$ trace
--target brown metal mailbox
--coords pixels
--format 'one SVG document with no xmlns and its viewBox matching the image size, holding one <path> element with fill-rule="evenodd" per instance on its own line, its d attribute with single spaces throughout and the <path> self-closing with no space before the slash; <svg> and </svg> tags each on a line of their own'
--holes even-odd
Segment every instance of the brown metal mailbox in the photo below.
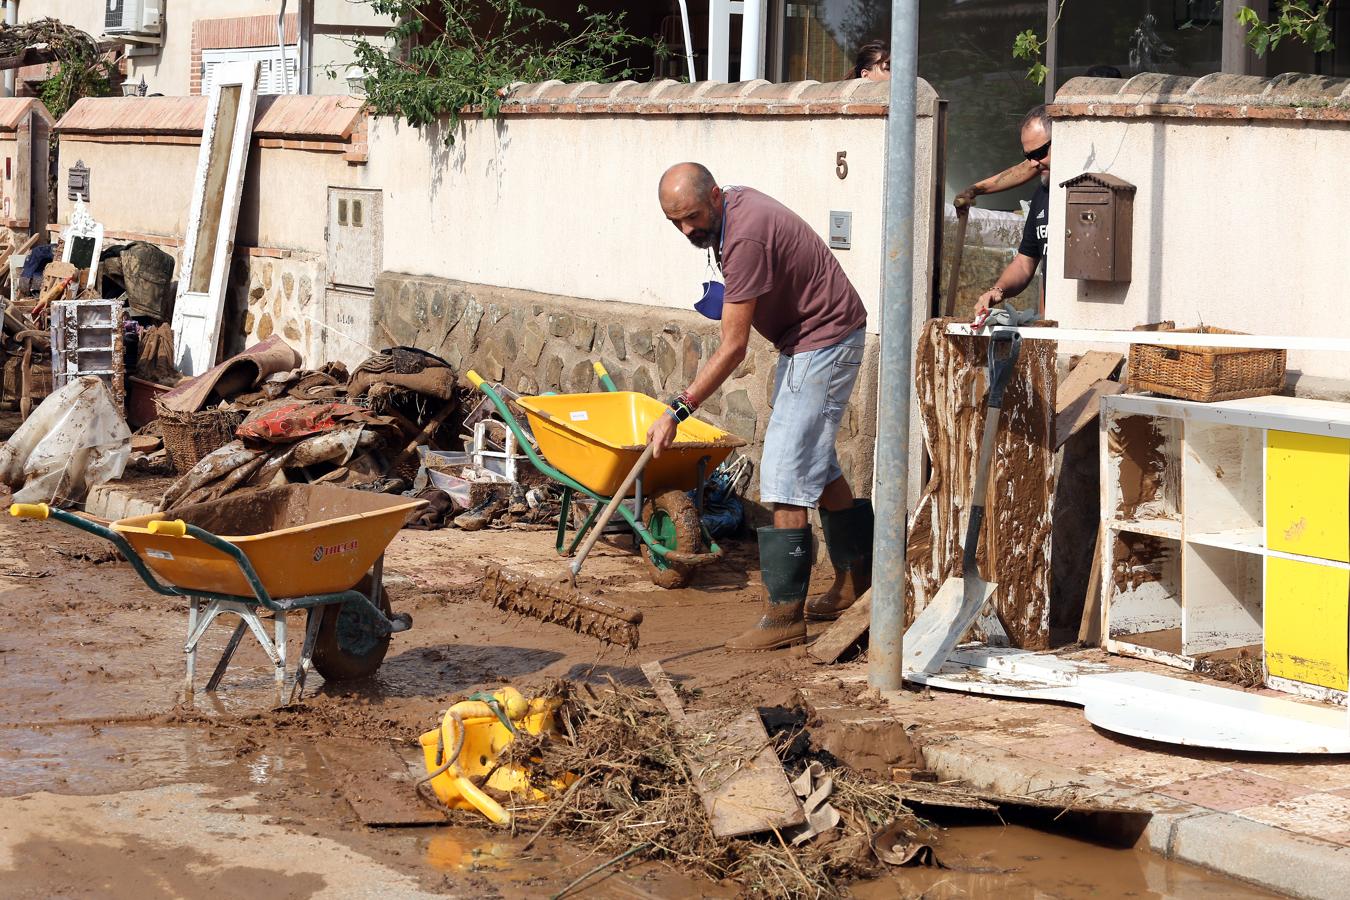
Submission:
<svg viewBox="0 0 1350 900">
<path fill-rule="evenodd" d="M 1103 282 L 1127 282 L 1131 280 L 1131 268 L 1134 185 L 1112 175 L 1103 173 L 1084 173 L 1061 184 L 1066 190 L 1064 278 Z"/>
</svg>

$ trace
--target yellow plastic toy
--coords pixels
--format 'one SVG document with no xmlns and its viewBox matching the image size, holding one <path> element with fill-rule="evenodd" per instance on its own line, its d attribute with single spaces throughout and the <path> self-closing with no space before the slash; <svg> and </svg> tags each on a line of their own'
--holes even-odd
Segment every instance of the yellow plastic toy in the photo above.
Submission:
<svg viewBox="0 0 1350 900">
<path fill-rule="evenodd" d="M 438 728 L 424 733 L 419 738 L 432 788 L 439 800 L 451 808 L 476 809 L 496 824 L 511 825 L 512 814 L 480 788 L 481 783 L 501 792 L 522 794 L 534 799 L 544 799 L 546 793 L 531 786 L 526 772 L 519 766 L 497 765 L 500 752 L 520 730 L 534 735 L 555 733 L 555 714 L 561 702 L 556 698 L 527 700 L 513 687 L 507 686 L 489 695 L 477 694 L 450 707 Z M 556 788 L 565 788 L 570 779 L 555 783 Z"/>
</svg>

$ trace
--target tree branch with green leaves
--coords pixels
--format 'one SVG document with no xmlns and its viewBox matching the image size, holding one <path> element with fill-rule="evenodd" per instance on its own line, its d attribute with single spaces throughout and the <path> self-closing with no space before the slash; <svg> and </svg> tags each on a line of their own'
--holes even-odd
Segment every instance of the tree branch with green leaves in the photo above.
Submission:
<svg viewBox="0 0 1350 900">
<path fill-rule="evenodd" d="M 622 80 L 635 74 L 628 54 L 641 48 L 664 54 L 663 44 L 631 34 L 624 25 L 624 13 L 595 13 L 580 5 L 572 22 L 557 20 L 521 0 L 364 0 L 380 15 L 392 17 L 396 24 L 386 33 L 384 45 L 362 38 L 351 41 L 357 66 L 363 68 L 366 102 L 375 114 L 399 117 L 414 126 L 425 126 L 445 118 L 450 122 L 445 142 L 451 143 L 464 114 L 474 109 L 484 118 L 496 118 L 512 84 L 558 80 L 566 82 Z"/>
<path fill-rule="evenodd" d="M 1258 57 L 1263 57 L 1286 41 L 1296 41 L 1305 44 L 1316 54 L 1334 49 L 1330 16 L 1335 0 L 1276 0 L 1278 10 L 1267 22 L 1248 6 L 1240 7 L 1235 14 L 1237 22 L 1247 29 L 1246 42 Z M 1028 62 L 1027 79 L 1042 85 L 1048 73 L 1043 57 L 1046 43 L 1034 29 L 1028 29 L 1015 36 L 1012 52 L 1013 58 Z M 1061 0 L 1055 25 L 1062 17 L 1067 0 Z"/>
</svg>

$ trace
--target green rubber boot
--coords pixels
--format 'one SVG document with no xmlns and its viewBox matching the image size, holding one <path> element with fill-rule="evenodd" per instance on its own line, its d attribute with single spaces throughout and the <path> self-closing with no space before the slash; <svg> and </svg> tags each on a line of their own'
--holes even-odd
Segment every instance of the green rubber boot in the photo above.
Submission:
<svg viewBox="0 0 1350 900">
<path fill-rule="evenodd" d="M 822 595 L 811 599 L 806 606 L 806 618 L 813 620 L 833 620 L 850 607 L 871 587 L 874 518 L 871 500 L 857 500 L 851 509 L 831 512 L 823 508 L 819 510 L 826 543 L 835 572 L 835 578 L 830 588 Z"/>
<path fill-rule="evenodd" d="M 765 611 L 758 623 L 745 632 L 727 641 L 724 647 L 734 651 L 764 651 L 782 648 L 806 642 L 806 630 L 803 612 L 813 561 L 811 528 L 781 529 L 765 527 L 758 529 L 761 574 L 766 594 Z"/>
</svg>

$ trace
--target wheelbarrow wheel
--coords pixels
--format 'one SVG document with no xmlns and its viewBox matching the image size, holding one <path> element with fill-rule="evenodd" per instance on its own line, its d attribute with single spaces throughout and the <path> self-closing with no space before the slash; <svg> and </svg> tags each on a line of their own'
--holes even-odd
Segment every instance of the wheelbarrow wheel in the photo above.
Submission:
<svg viewBox="0 0 1350 900">
<path fill-rule="evenodd" d="M 665 549 L 691 554 L 701 552 L 701 529 L 697 510 L 686 492 L 681 490 L 667 490 L 644 500 L 641 520 L 655 541 Z M 651 579 L 659 587 L 670 589 L 681 588 L 688 584 L 693 572 L 689 566 L 668 561 L 651 552 L 650 548 L 644 543 L 639 551 L 648 565 Z"/>
<path fill-rule="evenodd" d="M 370 676 L 378 669 L 386 655 L 391 639 L 389 634 L 380 635 L 369 610 L 361 603 L 330 604 L 310 613 L 322 615 L 312 658 L 313 665 L 326 681 L 354 680 Z M 387 617 L 391 615 L 391 609 L 387 591 L 382 589 L 375 603 Z M 371 593 L 373 580 L 368 574 L 354 588 L 369 597 Z"/>
</svg>

